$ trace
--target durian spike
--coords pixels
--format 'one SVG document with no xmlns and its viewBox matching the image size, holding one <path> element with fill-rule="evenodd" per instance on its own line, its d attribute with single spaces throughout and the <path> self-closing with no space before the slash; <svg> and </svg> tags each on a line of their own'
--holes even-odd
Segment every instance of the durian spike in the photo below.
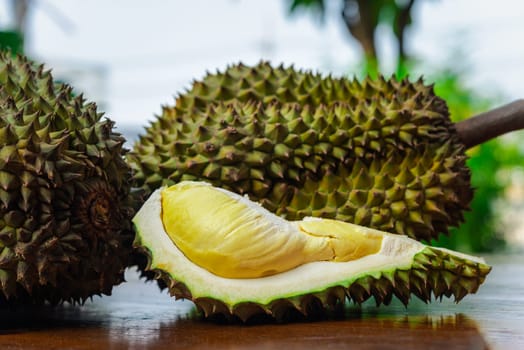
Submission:
<svg viewBox="0 0 524 350">
<path fill-rule="evenodd" d="M 509 132 L 524 129 L 524 99 L 519 99 L 503 106 L 480 114 L 460 122 L 456 123 L 456 130 L 463 144 L 468 149 L 499 136 Z"/>
</svg>

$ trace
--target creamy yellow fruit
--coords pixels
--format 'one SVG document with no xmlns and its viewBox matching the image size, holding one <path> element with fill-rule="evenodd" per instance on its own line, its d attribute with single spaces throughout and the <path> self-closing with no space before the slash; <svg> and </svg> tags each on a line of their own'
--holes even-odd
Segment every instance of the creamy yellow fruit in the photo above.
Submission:
<svg viewBox="0 0 524 350">
<path fill-rule="evenodd" d="M 173 242 L 189 260 L 218 276 L 229 278 L 256 278 L 277 274 L 310 262 L 321 261 L 346 262 L 376 253 L 380 250 L 383 236 L 381 232 L 334 220 L 307 218 L 301 221 L 287 221 L 270 213 L 265 209 L 243 197 L 235 197 L 224 191 L 212 187 L 206 183 L 186 182 L 162 190 L 162 219 L 165 230 Z"/>
</svg>

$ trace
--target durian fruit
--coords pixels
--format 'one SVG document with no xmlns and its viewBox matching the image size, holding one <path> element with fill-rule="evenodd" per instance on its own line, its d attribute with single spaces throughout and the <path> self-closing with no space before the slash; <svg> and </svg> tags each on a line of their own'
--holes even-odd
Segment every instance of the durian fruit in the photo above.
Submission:
<svg viewBox="0 0 524 350">
<path fill-rule="evenodd" d="M 87 103 L 81 95 L 76 96 L 70 85 L 54 83 L 50 72 L 23 57 L 10 57 L 8 53 L 1 53 L 0 58 L 0 298 L 11 303 L 82 302 L 96 294 L 110 294 L 113 286 L 123 281 L 123 271 L 127 265 L 132 248 L 133 232 L 131 220 L 133 212 L 130 200 L 130 169 L 123 159 L 124 138 L 113 130 L 113 122 L 102 117 L 94 103 Z"/>
<path fill-rule="evenodd" d="M 373 296 L 378 305 L 389 304 L 394 295 L 407 305 L 412 294 L 426 302 L 439 298 L 453 296 L 457 302 L 469 293 L 475 293 L 491 269 L 482 259 L 440 248 L 427 246 L 410 238 L 336 220 L 309 217 L 299 221 L 288 221 L 268 211 L 248 198 L 203 182 L 184 181 L 175 185 L 155 190 L 133 219 L 136 229 L 135 246 L 146 254 L 149 260 L 147 270 L 156 272 L 157 278 L 162 278 L 174 297 L 192 300 L 205 316 L 222 315 L 248 321 L 252 316 L 267 315 L 280 320 L 294 312 L 305 315 L 318 315 L 326 310 L 340 308 L 348 300 L 360 304 Z"/>
<path fill-rule="evenodd" d="M 163 185 L 171 185 L 184 180 L 203 180 L 240 194 L 247 194 L 268 209 L 290 220 L 298 220 L 308 215 L 342 220 L 420 239 L 431 239 L 460 223 L 471 200 L 470 172 L 466 165 L 465 146 L 460 142 L 444 101 L 435 95 L 432 88 L 421 81 L 370 79 L 362 81 L 328 77 L 283 67 L 272 68 L 267 62 L 253 67 L 241 65 L 231 66 L 224 73 L 209 74 L 201 81 L 194 82 L 192 88 L 178 97 L 174 106 L 166 107 L 135 144 L 128 160 L 135 172 L 134 178 L 146 195 Z"/>
</svg>

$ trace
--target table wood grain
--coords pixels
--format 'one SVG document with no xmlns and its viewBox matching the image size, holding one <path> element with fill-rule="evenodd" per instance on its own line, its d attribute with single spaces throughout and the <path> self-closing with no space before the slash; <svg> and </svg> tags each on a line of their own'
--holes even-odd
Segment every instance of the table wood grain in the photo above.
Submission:
<svg viewBox="0 0 524 350">
<path fill-rule="evenodd" d="M 268 322 L 259 324 L 228 324 L 203 320 L 189 301 L 176 301 L 165 292 L 160 292 L 155 284 L 138 280 L 133 270 L 127 274 L 129 281 L 115 288 L 112 296 L 97 298 L 81 307 L 64 306 L 0 310 L 0 349 L 208 349 L 404 349 L 524 349 L 524 256 L 516 254 L 487 257 L 487 261 L 495 267 L 477 294 L 468 296 L 457 305 L 451 300 L 438 301 L 427 305 L 416 299 L 406 308 L 396 300 L 391 305 L 377 307 L 372 303 L 367 303 L 361 307 L 348 306 L 343 315 L 330 316 L 320 320 L 280 324 Z"/>
</svg>

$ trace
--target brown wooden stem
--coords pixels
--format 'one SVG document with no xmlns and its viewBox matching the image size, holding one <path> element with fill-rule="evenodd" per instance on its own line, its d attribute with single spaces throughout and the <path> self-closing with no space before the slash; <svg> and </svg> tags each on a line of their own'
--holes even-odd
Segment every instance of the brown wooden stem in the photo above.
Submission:
<svg viewBox="0 0 524 350">
<path fill-rule="evenodd" d="M 506 105 L 478 115 L 457 123 L 456 128 L 459 136 L 467 149 L 480 144 L 491 139 L 506 133 L 517 130 L 524 129 L 524 99 L 520 99 Z"/>
</svg>

